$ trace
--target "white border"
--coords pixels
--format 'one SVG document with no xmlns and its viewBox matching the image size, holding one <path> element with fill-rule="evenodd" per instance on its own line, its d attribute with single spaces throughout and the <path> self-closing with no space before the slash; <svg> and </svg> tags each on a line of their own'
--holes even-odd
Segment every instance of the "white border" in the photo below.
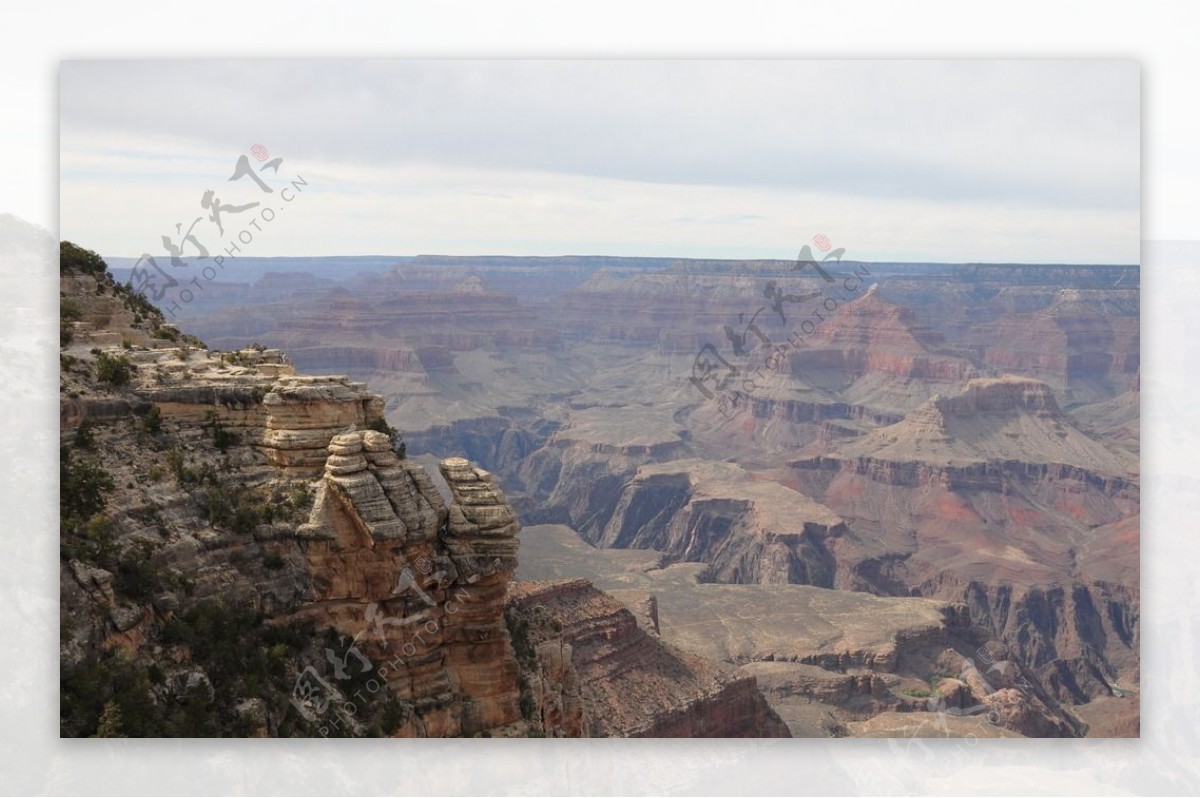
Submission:
<svg viewBox="0 0 1200 798">
<path fill-rule="evenodd" d="M 1200 788 L 1196 715 L 1199 700 L 1196 516 L 1200 506 L 1200 403 L 1194 398 L 1197 338 L 1190 305 L 1200 284 L 1188 267 L 1200 258 L 1199 244 L 1149 247 L 1144 258 L 1143 727 L 1142 740 L 1010 741 L 961 751 L 950 744 L 905 752 L 903 741 L 353 741 L 60 741 L 57 737 L 57 558 L 54 279 L 51 260 L 43 266 L 0 259 L 0 339 L 3 541 L 0 563 L 0 695 L 6 721 L 0 731 L 0 790 L 11 793 L 180 794 L 206 793 L 361 794 L 658 794 L 1005 794 L 1196 793 Z M 1141 8 L 1110 3 L 1011 2 L 999 5 L 940 2 L 767 3 L 572 3 L 440 4 L 372 3 L 304 8 L 289 2 L 179 4 L 108 1 L 6 6 L 0 37 L 2 99 L 0 209 L 55 228 L 57 161 L 57 63 L 63 58 L 274 56 L 929 57 L 1130 57 L 1143 64 L 1145 237 L 1200 239 L 1198 125 L 1195 98 L 1197 12 L 1191 3 L 1161 3 Z"/>
</svg>

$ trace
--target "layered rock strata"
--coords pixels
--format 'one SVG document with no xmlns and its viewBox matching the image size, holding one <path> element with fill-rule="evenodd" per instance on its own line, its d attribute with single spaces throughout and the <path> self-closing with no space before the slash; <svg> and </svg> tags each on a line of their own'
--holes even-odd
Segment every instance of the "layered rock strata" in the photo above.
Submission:
<svg viewBox="0 0 1200 798">
<path fill-rule="evenodd" d="M 313 583 L 313 601 L 301 611 L 360 641 L 359 648 L 373 661 L 388 661 L 387 686 L 411 712 L 397 734 L 404 736 L 456 736 L 478 734 L 521 734 L 525 729 L 519 704 L 518 671 L 504 619 L 504 591 L 516 563 L 518 525 L 504 497 L 487 473 L 456 457 L 441 462 L 440 469 L 453 497 L 447 506 L 421 465 L 396 458 L 387 435 L 371 431 L 334 435 L 310 520 L 298 530 Z"/>
<path fill-rule="evenodd" d="M 596 589 L 585 579 L 553 583 L 516 583 L 510 592 L 509 605 L 520 616 L 534 620 L 525 624 L 525 645 L 536 651 L 540 662 L 549 662 L 554 668 L 541 670 L 540 696 L 551 695 L 554 716 L 580 717 L 589 736 L 648 737 L 786 737 L 791 735 L 760 693 L 754 678 L 669 646 L 639 627 L 632 613 L 617 600 Z M 562 656 L 546 656 L 554 652 L 570 652 L 572 667 L 565 682 L 557 682 L 555 675 L 562 672 Z"/>
</svg>

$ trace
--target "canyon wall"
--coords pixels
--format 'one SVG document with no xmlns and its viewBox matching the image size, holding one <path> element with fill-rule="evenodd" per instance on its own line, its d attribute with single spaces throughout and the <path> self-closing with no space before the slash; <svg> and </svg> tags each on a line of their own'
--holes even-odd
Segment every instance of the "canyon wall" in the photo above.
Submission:
<svg viewBox="0 0 1200 798">
<path fill-rule="evenodd" d="M 543 655 L 545 651 L 569 651 L 573 666 L 565 691 L 552 674 L 562 669 L 543 670 L 542 683 L 559 687 L 551 695 L 568 695 L 566 715 L 580 714 L 589 737 L 788 737 L 790 733 L 758 691 L 755 679 L 664 644 L 655 633 L 640 628 L 632 613 L 623 604 L 595 588 L 585 579 L 548 583 L 516 583 L 510 594 L 510 608 L 521 625 L 524 645 L 538 652 L 539 660 L 560 661 Z M 579 696 L 578 710 L 570 700 Z"/>
</svg>

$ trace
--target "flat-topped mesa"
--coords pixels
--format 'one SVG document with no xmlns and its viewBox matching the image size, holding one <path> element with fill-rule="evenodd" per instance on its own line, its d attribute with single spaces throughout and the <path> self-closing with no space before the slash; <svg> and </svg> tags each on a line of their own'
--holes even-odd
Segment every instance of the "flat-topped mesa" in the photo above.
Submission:
<svg viewBox="0 0 1200 798">
<path fill-rule="evenodd" d="M 1059 407 L 1049 386 L 1036 379 L 1008 375 L 998 378 L 979 378 L 970 380 L 960 394 L 953 396 L 937 396 L 930 400 L 944 416 L 968 416 L 983 413 L 1004 413 L 1022 411 L 1048 416 L 1059 414 Z"/>
<path fill-rule="evenodd" d="M 967 476 L 962 467 L 972 471 L 971 480 L 987 478 L 997 468 L 1041 478 L 1049 465 L 1056 474 L 1066 469 L 1086 478 L 1088 474 L 1107 484 L 1105 490 L 1124 490 L 1137 475 L 1137 459 L 1090 437 L 1060 411 L 1051 389 L 1041 381 L 1024 377 L 1006 376 L 971 380 L 960 393 L 950 396 L 935 395 L 899 422 L 835 446 L 828 456 L 797 459 L 792 465 L 802 468 L 843 467 L 846 462 L 858 462 L 858 470 L 874 472 L 880 463 L 898 463 L 906 473 L 928 466 L 946 475 L 946 469 L 956 470 L 957 476 Z"/>
<path fill-rule="evenodd" d="M 952 439 L 953 435 L 947 430 L 954 427 L 960 422 L 969 423 L 972 419 L 991 418 L 996 420 L 1026 414 L 1051 423 L 1055 422 L 1062 416 L 1051 388 L 1041 381 L 1031 378 L 1009 375 L 996 378 L 978 378 L 970 380 L 958 393 L 950 395 L 935 394 L 920 406 L 907 414 L 901 423 L 932 436 L 932 440 L 944 442 Z M 878 436 L 887 437 L 882 427 Z"/>
</svg>

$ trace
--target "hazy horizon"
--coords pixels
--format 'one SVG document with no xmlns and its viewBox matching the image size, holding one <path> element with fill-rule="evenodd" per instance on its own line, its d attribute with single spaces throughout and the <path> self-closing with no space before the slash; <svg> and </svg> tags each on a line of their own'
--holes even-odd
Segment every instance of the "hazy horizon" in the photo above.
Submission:
<svg viewBox="0 0 1200 798">
<path fill-rule="evenodd" d="M 319 251 L 353 255 L 400 249 L 424 253 L 550 256 L 564 252 L 603 252 L 611 256 L 717 259 L 789 259 L 816 235 L 825 235 L 851 259 L 901 262 L 1136 263 L 1140 223 L 1140 71 L 1134 61 L 421 61 L 283 61 L 63 62 L 61 69 L 61 234 L 99 252 L 159 253 L 161 237 L 191 230 L 212 251 L 227 247 L 266 203 L 246 213 L 232 209 L 280 195 L 254 186 L 251 175 L 279 188 L 296 183 L 293 201 L 276 202 L 241 254 L 291 257 Z M 228 210 L 220 237 L 202 197 L 208 193 Z M 230 184 L 239 157 L 252 167 Z"/>
<path fill-rule="evenodd" d="M 245 256 L 242 260 L 360 259 L 399 259 L 442 258 L 468 259 L 501 258 L 516 260 L 582 258 L 598 258 L 634 260 L 729 261 L 773 261 L 786 262 L 795 261 L 796 257 L 758 257 L 746 256 L 708 257 L 640 254 L 620 255 L 591 252 L 544 254 L 510 254 L 494 252 L 481 252 L 465 254 L 437 252 L 421 252 L 416 254 L 364 253 L 354 254 L 338 253 L 291 255 L 259 255 Z M 846 256 L 840 260 L 846 263 L 882 263 L 891 265 L 950 266 L 987 265 L 991 266 L 1140 267 L 1140 261 L 1121 262 L 1047 261 L 922 260 L 879 258 L 865 259 Z M 103 258 L 137 261 L 141 255 L 116 255 L 100 253 Z M 225 267 L 237 266 L 237 261 L 226 258 Z M 189 265 L 194 265 L 195 258 L 182 258 Z M 86 243 L 63 238 L 86 248 Z M 814 256 L 824 254 L 814 251 Z"/>
</svg>

